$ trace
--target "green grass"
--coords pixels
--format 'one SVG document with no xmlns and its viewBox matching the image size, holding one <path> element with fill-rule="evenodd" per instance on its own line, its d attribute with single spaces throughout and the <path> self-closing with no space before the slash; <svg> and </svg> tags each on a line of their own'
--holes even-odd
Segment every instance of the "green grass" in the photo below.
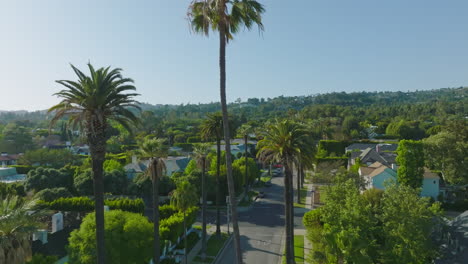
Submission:
<svg viewBox="0 0 468 264">
<path fill-rule="evenodd" d="M 209 264 L 213 262 L 218 253 L 224 246 L 224 245 L 229 237 L 230 236 L 226 233 L 221 233 L 221 235 L 219 239 L 216 235 L 216 234 L 211 235 L 207 242 L 207 256 L 204 262 L 200 257 L 201 253 L 200 251 L 196 257 L 195 257 L 193 261 L 197 263 L 205 263 Z"/>
<path fill-rule="evenodd" d="M 294 207 L 303 208 L 307 207 L 306 206 L 306 200 L 307 192 L 307 188 L 301 188 L 300 192 L 301 194 L 300 203 L 294 203 Z M 295 200 L 296 198 L 298 196 L 295 196 Z"/>
<path fill-rule="evenodd" d="M 229 237 L 227 233 L 221 233 L 221 237 L 219 238 L 215 235 L 217 234 L 213 234 L 207 242 L 207 255 L 215 257 L 218 253 L 221 248 L 222 248 Z"/>
<path fill-rule="evenodd" d="M 295 260 L 296 264 L 303 264 L 305 263 L 304 254 L 304 235 L 294 235 L 294 250 Z M 282 263 L 286 263 L 285 254 L 283 254 Z"/>
</svg>

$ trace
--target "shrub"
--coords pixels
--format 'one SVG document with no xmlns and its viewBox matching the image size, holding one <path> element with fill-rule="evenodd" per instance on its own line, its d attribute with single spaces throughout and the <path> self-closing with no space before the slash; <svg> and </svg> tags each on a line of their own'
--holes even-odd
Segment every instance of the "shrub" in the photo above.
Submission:
<svg viewBox="0 0 468 264">
<path fill-rule="evenodd" d="M 193 149 L 193 144 L 189 143 L 176 143 L 175 142 L 174 147 L 179 147 L 183 149 L 185 151 L 192 151 Z"/>
<path fill-rule="evenodd" d="M 26 264 L 49 264 L 54 263 L 59 260 L 58 259 L 56 256 L 47 256 L 40 254 L 35 254 L 30 261 L 26 262 Z"/>
<path fill-rule="evenodd" d="M 27 173 L 31 170 L 35 168 L 34 167 L 29 165 L 13 165 L 9 167 L 13 167 L 16 168 L 17 173 L 20 174 L 29 174 Z"/>
<path fill-rule="evenodd" d="M 153 234 L 153 227 L 146 217 L 138 214 L 118 210 L 108 212 L 104 215 L 105 219 L 105 238 L 106 258 L 109 263 L 148 263 L 152 256 Z M 95 213 L 90 213 L 84 219 L 79 229 L 72 232 L 69 239 L 70 244 L 69 249 L 70 264 L 78 263 L 83 264 L 88 264 L 95 263 L 96 234 L 95 221 Z"/>
<path fill-rule="evenodd" d="M 326 156 L 333 156 L 331 155 L 337 156 L 341 156 L 345 154 L 345 148 L 349 145 L 349 141 L 325 140 L 320 140 L 318 146 L 318 151 L 326 153 Z"/>
<path fill-rule="evenodd" d="M 90 212 L 94 210 L 94 201 L 87 197 L 74 197 L 70 198 L 60 198 L 49 202 L 41 200 L 38 202 L 38 206 L 48 208 L 52 210 L 62 211 L 81 212 Z M 144 203 L 142 199 L 136 199 L 121 198 L 117 199 L 105 199 L 105 205 L 109 206 L 110 209 L 116 210 L 120 210 L 137 213 L 144 214 Z"/>
<path fill-rule="evenodd" d="M 34 196 L 40 200 L 42 200 L 48 202 L 61 198 L 65 198 L 72 197 L 72 195 L 66 188 L 60 187 L 58 188 L 48 188 L 40 191 Z"/>
<path fill-rule="evenodd" d="M 197 136 L 192 136 L 187 138 L 187 143 L 196 143 L 201 142 L 201 138 Z"/>
</svg>

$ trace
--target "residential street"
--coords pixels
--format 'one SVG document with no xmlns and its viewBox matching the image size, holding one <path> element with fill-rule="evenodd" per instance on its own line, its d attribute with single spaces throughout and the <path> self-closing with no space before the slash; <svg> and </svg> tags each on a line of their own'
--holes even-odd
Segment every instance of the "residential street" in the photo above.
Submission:
<svg viewBox="0 0 468 264">
<path fill-rule="evenodd" d="M 241 234 L 241 239 L 244 263 L 251 264 L 261 264 L 266 263 L 271 264 L 275 264 L 279 263 L 282 250 L 281 244 L 284 232 L 284 220 L 283 193 L 283 177 L 274 177 L 272 180 L 272 187 L 264 187 L 265 197 L 257 201 L 248 211 L 239 213 L 239 222 Z M 232 242 L 217 263 L 229 264 L 234 262 L 234 252 Z M 295 219 L 296 228 L 302 228 L 302 213 L 297 213 Z"/>
</svg>

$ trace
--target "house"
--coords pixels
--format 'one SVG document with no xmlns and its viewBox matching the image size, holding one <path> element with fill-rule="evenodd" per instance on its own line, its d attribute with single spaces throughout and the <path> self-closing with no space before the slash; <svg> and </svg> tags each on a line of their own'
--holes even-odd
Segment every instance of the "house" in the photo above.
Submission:
<svg viewBox="0 0 468 264">
<path fill-rule="evenodd" d="M 2 152 L 0 155 L 0 162 L 2 167 L 8 167 L 6 166 L 16 165 L 18 160 L 21 155 L 22 154 L 9 154 L 5 152 Z"/>
<path fill-rule="evenodd" d="M 376 162 L 366 167 L 363 166 L 359 168 L 359 175 L 365 179 L 366 183 L 366 189 L 376 188 L 377 189 L 385 190 L 385 182 L 397 182 L 397 171 L 379 162 Z M 437 174 L 430 171 L 426 167 L 423 176 L 423 181 L 422 190 L 420 195 L 424 197 L 431 197 L 436 201 L 440 192 L 440 178 Z"/>
<path fill-rule="evenodd" d="M 395 162 L 396 154 L 392 153 L 379 153 L 375 150 L 372 148 L 368 148 L 361 152 L 356 151 L 352 152 L 348 161 L 348 168 L 356 163 L 357 159 L 359 158 L 361 164 L 364 164 L 368 166 L 376 162 L 378 162 L 388 167 L 390 167 L 395 166 Z"/>
<path fill-rule="evenodd" d="M 384 190 L 386 182 L 397 182 L 397 175 L 396 171 L 386 166 L 379 162 L 376 162 L 367 167 L 359 167 L 359 174 L 365 179 L 366 185 L 366 189 L 370 189 L 374 188 Z"/>
<path fill-rule="evenodd" d="M 176 172 L 183 172 L 187 166 L 190 161 L 190 158 L 183 156 L 170 156 L 164 159 L 166 169 L 166 176 L 170 176 Z M 140 160 L 142 161 L 137 160 L 135 156 L 132 157 L 132 162 L 124 166 L 124 169 L 129 179 L 133 179 L 137 175 L 145 172 L 149 165 L 149 160 Z"/>
<path fill-rule="evenodd" d="M 436 201 L 438 197 L 440 192 L 440 178 L 437 173 L 431 172 L 428 168 L 424 168 L 423 182 L 423 186 L 421 194 L 421 196 L 426 197 L 432 197 Z"/>
<path fill-rule="evenodd" d="M 461 214 L 452 220 L 447 222 L 447 230 L 442 235 L 443 250 L 443 254 L 441 258 L 435 261 L 436 264 L 460 264 L 465 263 L 468 259 L 468 211 L 466 211 Z"/>
</svg>

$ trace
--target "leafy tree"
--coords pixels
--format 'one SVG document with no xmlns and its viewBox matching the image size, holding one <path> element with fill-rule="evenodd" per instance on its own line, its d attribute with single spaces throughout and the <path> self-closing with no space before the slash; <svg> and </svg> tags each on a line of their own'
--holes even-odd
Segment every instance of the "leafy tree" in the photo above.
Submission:
<svg viewBox="0 0 468 264">
<path fill-rule="evenodd" d="M 207 143 L 202 143 L 194 145 L 193 159 L 194 158 L 191 162 L 196 160 L 197 164 L 201 167 L 202 175 L 201 191 L 202 195 L 202 238 L 201 236 L 202 242 L 202 247 L 201 251 L 202 259 L 205 260 L 206 256 L 206 226 L 207 222 L 206 217 L 207 197 L 206 193 L 207 193 L 206 177 L 207 161 L 207 157 L 211 150 L 211 144 Z"/>
<path fill-rule="evenodd" d="M 383 259 L 385 263 L 431 263 L 438 254 L 437 245 L 434 244 L 431 236 L 434 232 L 434 228 L 441 222 L 442 211 L 439 203 L 430 204 L 428 198 L 419 198 L 419 192 L 409 187 L 402 185 L 399 186 L 393 185 L 387 189 L 383 195 L 381 203 L 383 213 L 379 218 L 383 225 L 382 234 L 385 238 L 385 242 L 382 246 Z"/>
<path fill-rule="evenodd" d="M 137 88 L 130 84 L 134 81 L 128 78 L 123 78 L 121 74 L 121 69 L 100 68 L 96 70 L 91 64 L 87 64 L 91 75 L 88 76 L 72 65 L 71 66 L 78 78 L 78 81 L 59 80 L 57 82 L 66 88 L 55 94 L 63 100 L 59 103 L 48 110 L 54 113 L 54 117 L 51 122 L 52 125 L 65 116 L 69 116 L 68 123 L 74 127 L 79 127 L 82 131 L 90 148 L 92 163 L 92 167 L 94 182 L 94 191 L 96 216 L 97 264 L 105 264 L 104 231 L 104 200 L 103 165 L 105 158 L 108 122 L 112 120 L 121 125 L 126 130 L 131 130 L 130 124 L 138 123 L 135 114 L 128 108 L 133 108 L 140 109 L 133 97 L 139 94 L 126 92 L 133 91 Z"/>
<path fill-rule="evenodd" d="M 195 191 L 196 187 L 191 185 L 188 181 L 178 183 L 176 190 L 173 193 L 171 199 L 171 204 L 183 212 L 184 222 L 184 236 L 185 248 L 184 246 L 185 263 L 188 263 L 187 256 L 187 238 L 186 215 L 186 211 L 190 208 L 197 204 L 198 197 Z"/>
<path fill-rule="evenodd" d="M 151 223 L 143 215 L 117 210 L 112 210 L 105 213 L 105 231 L 107 235 L 105 240 L 106 258 L 110 263 L 148 263 L 152 256 L 153 232 Z M 90 264 L 96 263 L 96 238 L 95 213 L 91 213 L 85 217 L 79 229 L 73 231 L 69 238 L 69 263 Z"/>
<path fill-rule="evenodd" d="M 92 195 L 93 193 L 93 184 L 92 171 L 89 169 L 75 175 L 73 181 L 73 185 L 78 194 L 83 195 Z"/>
<path fill-rule="evenodd" d="M 419 197 L 418 191 L 408 186 L 395 184 L 387 186 L 385 191 L 370 189 L 361 194 L 353 180 L 341 181 L 326 189 L 325 205 L 304 215 L 303 221 L 307 231 L 307 236 L 314 244 L 311 256 L 311 263 L 431 263 L 438 253 L 437 244 L 431 239 L 442 223 L 441 218 L 442 212 L 438 203 L 431 204 L 428 199 Z"/>
<path fill-rule="evenodd" d="M 424 163 L 424 154 L 423 145 L 421 141 L 406 140 L 400 140 L 397 150 L 397 156 L 396 160 L 399 165 L 397 173 L 398 182 L 405 185 L 410 186 L 414 188 L 419 188 L 423 185 Z"/>
<path fill-rule="evenodd" d="M 0 149 L 2 152 L 15 153 L 23 153 L 27 150 L 31 149 L 35 146 L 33 144 L 32 135 L 30 129 L 15 123 L 9 123 L 3 128 L 1 141 L 0 144 Z"/>
<path fill-rule="evenodd" d="M 24 263 L 31 258 L 32 254 L 31 246 L 29 239 L 33 232 L 44 226 L 38 221 L 41 214 L 40 210 L 33 213 L 29 212 L 34 204 L 34 201 L 27 201 L 18 196 L 8 196 L 0 197 L 0 263 L 19 264 Z"/>
<path fill-rule="evenodd" d="M 76 163 L 77 157 L 73 154 L 72 154 L 70 150 L 66 149 L 50 149 L 42 148 L 40 149 L 27 151 L 24 155 L 20 157 L 19 163 L 22 164 L 29 165 L 50 166 L 59 169 L 67 164 Z"/>
<path fill-rule="evenodd" d="M 219 207 L 221 202 L 220 185 L 221 159 L 221 139 L 223 135 L 223 118 L 220 113 L 208 114 L 206 119 L 203 121 L 201 129 L 201 136 L 206 140 L 214 138 L 216 142 L 216 163 L 211 163 L 216 165 L 216 173 L 213 175 L 216 175 L 216 233 L 218 237 L 221 235 L 220 222 L 220 209 Z"/>
<path fill-rule="evenodd" d="M 299 155 L 311 155 L 313 152 L 312 144 L 310 144 L 310 136 L 303 125 L 289 120 L 281 120 L 267 127 L 263 139 L 257 143 L 258 152 L 257 155 L 260 160 L 267 163 L 273 162 L 282 163 L 285 169 L 284 184 L 285 185 L 284 192 L 285 213 L 286 219 L 285 223 L 286 235 L 286 242 L 285 246 L 286 256 L 286 263 L 294 263 L 293 238 L 293 225 L 292 174 L 293 165 Z"/>
<path fill-rule="evenodd" d="M 118 195 L 121 194 L 126 194 L 127 192 L 128 181 L 127 176 L 124 171 L 120 170 L 114 170 L 112 171 L 108 171 L 104 173 L 104 191 L 107 192 Z"/>
<path fill-rule="evenodd" d="M 54 256 L 47 256 L 40 254 L 35 254 L 30 261 L 26 262 L 26 264 L 47 264 L 54 263 L 58 261 L 58 257 Z"/>
<path fill-rule="evenodd" d="M 116 160 L 112 159 L 109 160 L 106 160 L 103 165 L 105 173 L 106 172 L 110 172 L 115 170 L 124 172 L 124 168 L 122 164 Z"/>
<path fill-rule="evenodd" d="M 211 29 L 219 32 L 220 50 L 219 56 L 220 62 L 220 92 L 225 144 L 226 152 L 231 153 L 230 140 L 230 135 L 228 119 L 228 112 L 226 98 L 226 70 L 225 63 L 226 45 L 230 39 L 233 39 L 233 35 L 237 33 L 242 25 L 249 29 L 255 24 L 258 25 L 259 29 L 263 31 L 263 26 L 261 16 L 264 11 L 263 5 L 254 0 L 212 0 L 208 1 L 198 0 L 194 0 L 190 5 L 188 14 L 191 24 L 192 29 L 196 32 L 207 35 Z M 236 263 L 242 263 L 240 239 L 240 234 L 238 225 L 234 184 L 232 173 L 232 163 L 230 155 L 226 155 L 227 177 L 229 192 L 229 198 L 232 205 L 231 210 L 234 234 L 234 246 L 236 254 Z"/>
<path fill-rule="evenodd" d="M 468 142 L 462 140 L 452 132 L 444 131 L 423 140 L 426 163 L 429 168 L 440 170 L 442 173 L 444 180 L 453 184 L 468 184 Z"/>
<path fill-rule="evenodd" d="M 244 160 L 245 158 L 244 164 L 248 163 L 247 158 L 248 160 L 248 141 L 249 135 L 253 133 L 254 131 L 254 127 L 249 124 L 243 124 L 240 128 L 239 126 L 237 133 L 244 138 L 244 148 L 245 146 L 244 155 Z M 248 166 L 244 166 L 245 171 L 244 174 L 244 178 L 243 182 L 245 186 L 245 192 L 249 191 L 248 190 L 248 184 L 249 180 L 248 173 Z"/>
<path fill-rule="evenodd" d="M 166 169 L 165 164 L 163 159 L 168 156 L 167 155 L 169 147 L 165 143 L 165 139 L 154 138 L 150 138 L 146 137 L 139 145 L 139 150 L 138 152 L 141 158 L 149 158 L 150 160 L 147 170 L 144 174 L 146 178 L 150 178 L 152 182 L 152 189 L 153 217 L 154 237 L 153 256 L 153 260 L 155 264 L 159 263 L 160 255 L 160 240 L 159 235 L 160 231 L 159 226 L 159 184 L 160 178 L 162 178 Z"/>
<path fill-rule="evenodd" d="M 58 188 L 44 189 L 36 193 L 35 197 L 40 200 L 42 200 L 48 202 L 64 197 L 64 198 L 71 197 L 72 197 L 72 194 L 66 188 L 60 187 Z"/>
<path fill-rule="evenodd" d="M 56 188 L 63 187 L 69 189 L 67 190 L 72 190 L 73 182 L 73 176 L 70 172 L 65 169 L 61 169 L 59 170 L 51 168 L 47 168 L 39 167 L 39 168 L 29 171 L 26 178 L 25 185 L 26 190 L 32 190 L 39 191 L 48 188 Z"/>
</svg>

